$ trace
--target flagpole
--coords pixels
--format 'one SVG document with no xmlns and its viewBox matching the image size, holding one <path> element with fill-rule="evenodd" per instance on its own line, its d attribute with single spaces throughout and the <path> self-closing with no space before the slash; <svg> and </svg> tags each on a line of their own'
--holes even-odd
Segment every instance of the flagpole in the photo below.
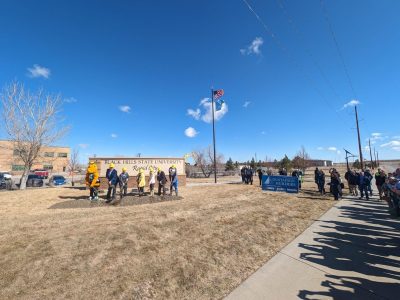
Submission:
<svg viewBox="0 0 400 300">
<path fill-rule="evenodd" d="M 215 133 L 215 125 L 214 108 L 214 92 L 212 88 L 211 90 L 212 108 L 212 115 L 213 133 L 213 147 L 214 165 L 214 175 L 215 183 L 217 183 L 217 177 L 216 160 L 216 150 Z"/>
</svg>

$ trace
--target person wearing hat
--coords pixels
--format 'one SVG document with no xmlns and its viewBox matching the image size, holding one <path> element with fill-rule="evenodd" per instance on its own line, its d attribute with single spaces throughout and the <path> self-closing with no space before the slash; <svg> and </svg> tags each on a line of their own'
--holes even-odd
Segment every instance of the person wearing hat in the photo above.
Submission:
<svg viewBox="0 0 400 300">
<path fill-rule="evenodd" d="M 154 188 L 156 180 L 156 175 L 153 167 L 151 166 L 150 165 L 149 172 L 149 182 L 150 196 L 153 197 L 154 195 Z"/>
<path fill-rule="evenodd" d="M 176 184 L 177 187 L 177 172 L 176 165 L 174 164 L 169 168 L 169 172 L 170 188 L 170 195 L 172 195 L 172 191 L 174 182 L 175 179 L 176 181 L 175 180 Z"/>
<path fill-rule="evenodd" d="M 86 183 L 90 190 L 90 195 L 89 200 L 93 201 L 91 200 L 97 201 L 98 199 L 98 189 L 100 185 L 99 175 L 97 166 L 94 161 L 90 161 L 87 170 L 85 179 Z"/>
<path fill-rule="evenodd" d="M 142 196 L 144 193 L 145 182 L 145 178 L 144 169 L 142 168 L 140 168 L 137 177 L 137 181 L 139 196 Z"/>
<path fill-rule="evenodd" d="M 160 167 L 157 168 L 157 173 L 158 189 L 158 193 L 159 197 L 161 194 L 161 190 L 162 188 L 163 195 L 164 197 L 166 193 L 166 189 L 165 186 L 167 182 L 167 179 L 164 171 L 162 171 Z"/>
<path fill-rule="evenodd" d="M 121 198 L 127 195 L 127 191 L 129 178 L 129 173 L 128 175 L 127 170 L 124 166 L 122 169 L 122 173 L 119 176 L 119 182 Z"/>
<path fill-rule="evenodd" d="M 116 185 L 118 182 L 118 176 L 117 172 L 114 167 L 115 167 L 114 163 L 110 163 L 109 166 L 109 167 L 106 172 L 106 179 L 107 177 L 109 187 L 108 190 L 106 198 L 107 198 L 106 203 L 110 203 L 111 201 L 115 199 L 116 189 Z"/>
</svg>

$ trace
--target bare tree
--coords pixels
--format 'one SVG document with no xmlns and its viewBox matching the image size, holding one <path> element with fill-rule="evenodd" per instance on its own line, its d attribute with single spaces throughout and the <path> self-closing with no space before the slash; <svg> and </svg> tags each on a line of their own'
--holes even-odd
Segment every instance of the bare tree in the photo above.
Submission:
<svg viewBox="0 0 400 300">
<path fill-rule="evenodd" d="M 208 148 L 196 150 L 192 152 L 192 156 L 194 160 L 196 166 L 200 168 L 200 169 L 206 178 L 210 177 L 214 170 L 214 160 L 213 151 L 211 146 L 206 147 Z M 222 155 L 217 153 L 216 156 L 216 161 L 217 167 L 223 165 L 223 157 Z"/>
<path fill-rule="evenodd" d="M 71 183 L 73 187 L 74 185 L 74 174 L 81 169 L 81 166 L 79 160 L 79 151 L 78 149 L 74 149 L 72 153 L 68 162 L 68 169 L 71 174 Z"/>
<path fill-rule="evenodd" d="M 302 170 L 305 171 L 308 166 L 309 168 L 309 163 L 310 157 L 306 150 L 304 146 L 301 146 L 301 148 L 297 153 L 292 162 L 294 167 Z"/>
<path fill-rule="evenodd" d="M 68 128 L 60 126 L 60 119 L 59 115 L 61 107 L 62 101 L 61 95 L 51 95 L 46 93 L 42 90 L 32 93 L 24 88 L 23 84 L 17 82 L 14 82 L 4 87 L 0 96 L 2 108 L 2 120 L 6 131 L 12 144 L 15 155 L 21 160 L 24 165 L 24 170 L 21 178 L 20 189 L 25 189 L 27 176 L 35 161 L 39 157 L 42 146 L 49 146 L 62 137 L 67 132 Z"/>
</svg>

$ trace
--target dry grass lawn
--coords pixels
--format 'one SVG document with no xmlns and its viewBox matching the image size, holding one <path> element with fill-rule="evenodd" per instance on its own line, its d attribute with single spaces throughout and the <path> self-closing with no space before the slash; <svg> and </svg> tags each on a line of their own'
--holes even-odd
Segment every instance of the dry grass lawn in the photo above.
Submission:
<svg viewBox="0 0 400 300">
<path fill-rule="evenodd" d="M 66 188 L 38 189 L 0 193 L 0 299 L 184 299 L 217 299 L 225 296 L 335 203 L 331 198 L 319 196 L 309 191 L 295 195 L 259 191 L 259 187 L 236 184 L 226 184 L 215 186 L 206 185 L 181 188 L 182 200 L 130 206 L 109 206 L 86 208 L 48 209 L 53 205 L 65 201 L 86 201 L 88 191 Z M 310 189 L 315 189 L 314 184 L 306 182 Z"/>
</svg>

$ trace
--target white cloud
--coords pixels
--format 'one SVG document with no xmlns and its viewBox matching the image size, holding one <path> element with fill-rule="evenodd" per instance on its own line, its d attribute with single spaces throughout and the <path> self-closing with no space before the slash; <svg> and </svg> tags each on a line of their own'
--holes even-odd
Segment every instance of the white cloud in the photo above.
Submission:
<svg viewBox="0 0 400 300">
<path fill-rule="evenodd" d="M 384 144 L 380 145 L 380 147 L 391 147 L 391 148 L 395 147 L 399 147 L 400 145 L 400 141 L 398 140 L 393 140 L 389 142 Z"/>
<path fill-rule="evenodd" d="M 317 150 L 321 150 L 320 151 L 325 149 L 322 147 L 317 147 Z"/>
<path fill-rule="evenodd" d="M 78 100 L 76 98 L 72 97 L 68 98 L 65 98 L 64 101 L 66 103 L 76 103 Z"/>
<path fill-rule="evenodd" d="M 122 106 L 119 106 L 119 110 L 125 113 L 130 113 L 131 107 L 126 105 Z"/>
<path fill-rule="evenodd" d="M 251 103 L 251 101 L 245 101 L 243 105 L 244 108 L 247 108 Z"/>
<path fill-rule="evenodd" d="M 194 119 L 199 120 L 201 115 L 201 112 L 199 108 L 195 110 L 191 109 L 188 109 L 187 111 L 187 115 L 192 116 Z"/>
<path fill-rule="evenodd" d="M 337 149 L 336 147 L 328 147 L 327 150 L 330 151 L 335 151 L 336 153 Z"/>
<path fill-rule="evenodd" d="M 89 147 L 89 144 L 87 144 L 81 143 L 83 144 L 79 144 L 78 146 L 83 149 L 85 149 Z"/>
<path fill-rule="evenodd" d="M 352 100 L 350 101 L 343 106 L 342 109 L 344 109 L 348 107 L 355 106 L 360 104 L 360 101 L 358 100 Z"/>
<path fill-rule="evenodd" d="M 194 128 L 190 127 L 188 127 L 184 132 L 187 137 L 191 138 L 195 137 L 198 133 Z"/>
<path fill-rule="evenodd" d="M 267 133 L 264 131 L 262 131 L 261 134 L 264 135 Z"/>
<path fill-rule="evenodd" d="M 111 134 L 111 138 L 117 138 L 117 134 L 113 133 Z"/>
<path fill-rule="evenodd" d="M 248 55 L 253 54 L 260 55 L 261 53 L 260 47 L 262 46 L 264 41 L 263 40 L 261 37 L 256 37 L 248 47 L 247 45 L 247 48 L 240 49 L 240 53 L 243 55 Z"/>
<path fill-rule="evenodd" d="M 392 150 L 399 151 L 400 151 L 400 147 L 392 147 Z"/>
<path fill-rule="evenodd" d="M 35 64 L 32 68 L 28 68 L 28 72 L 29 72 L 28 76 L 32 78 L 44 77 L 44 78 L 48 79 L 51 73 L 50 69 L 43 67 L 39 65 Z"/>
<path fill-rule="evenodd" d="M 212 108 L 211 101 L 207 98 L 206 98 L 202 100 L 201 103 L 202 106 L 205 111 L 201 118 L 204 122 L 209 123 L 213 122 L 212 121 Z M 223 103 L 220 110 L 218 111 L 215 110 L 215 102 L 214 105 L 214 112 L 215 120 L 217 121 L 221 119 L 228 111 L 228 105 L 225 103 Z"/>
<path fill-rule="evenodd" d="M 340 152 L 342 151 L 338 150 L 335 152 L 339 155 L 342 153 Z"/>
<path fill-rule="evenodd" d="M 374 137 L 378 137 L 382 136 L 382 133 L 371 133 L 371 136 Z"/>
</svg>

